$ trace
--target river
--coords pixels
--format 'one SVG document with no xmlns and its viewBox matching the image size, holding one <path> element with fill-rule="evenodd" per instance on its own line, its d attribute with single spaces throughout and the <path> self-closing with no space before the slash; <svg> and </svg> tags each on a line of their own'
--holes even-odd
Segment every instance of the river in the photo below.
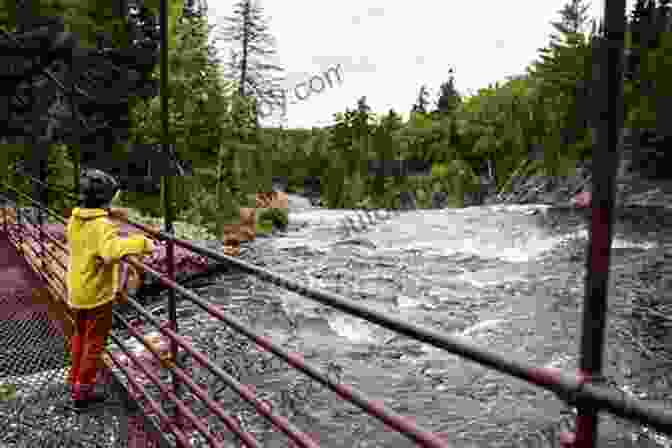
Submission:
<svg viewBox="0 0 672 448">
<path fill-rule="evenodd" d="M 361 211 L 292 206 L 289 229 L 285 233 L 251 242 L 244 258 L 315 287 L 327 289 L 410 322 L 469 339 L 486 348 L 543 366 L 576 369 L 584 288 L 587 223 L 577 212 L 538 206 L 484 206 L 459 209 L 425 210 L 380 215 L 350 235 L 343 234 L 345 218 L 361 216 Z M 572 422 L 574 414 L 550 393 L 365 322 L 246 275 L 226 274 L 213 283 L 194 290 L 287 348 L 302 353 L 306 359 L 426 427 L 441 434 L 455 446 L 555 446 L 559 422 Z M 651 219 L 652 211 L 642 211 L 618 220 L 613 247 L 605 368 L 609 381 L 621 386 L 622 392 L 660 403 L 672 403 L 672 328 L 669 317 L 653 322 L 640 312 L 653 300 L 670 299 L 669 274 L 655 276 L 663 260 L 669 272 L 672 252 L 672 232 L 667 221 Z M 179 307 L 184 320 L 180 329 L 244 384 L 254 385 L 258 393 L 326 447 L 402 447 L 414 444 L 310 381 L 215 322 L 184 300 Z M 636 425 L 605 416 L 601 427 L 602 443 L 606 446 L 671 446 L 671 441 Z M 226 390 L 218 397 L 268 447 L 287 446 L 286 436 L 270 430 L 270 426 Z M 194 377 L 214 388 L 213 377 L 203 369 L 195 369 Z"/>
</svg>

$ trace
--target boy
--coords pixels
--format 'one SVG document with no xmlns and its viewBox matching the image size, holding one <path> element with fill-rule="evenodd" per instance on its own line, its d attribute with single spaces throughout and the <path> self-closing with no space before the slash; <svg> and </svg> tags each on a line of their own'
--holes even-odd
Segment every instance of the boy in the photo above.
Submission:
<svg viewBox="0 0 672 448">
<path fill-rule="evenodd" d="M 97 169 L 85 169 L 81 177 L 82 204 L 73 210 L 67 225 L 66 234 L 70 252 L 67 275 L 68 301 L 75 320 L 75 327 L 71 341 L 72 363 L 69 380 L 72 385 L 72 397 L 75 410 L 82 410 L 107 398 L 104 394 L 93 393 L 98 370 L 102 363 L 101 355 L 112 326 L 112 306 L 119 292 L 119 276 L 120 258 L 130 254 L 147 254 L 154 250 L 152 241 L 140 235 L 123 239 L 119 237 L 119 226 L 109 220 L 110 204 L 119 192 L 119 185 L 113 177 Z"/>
</svg>

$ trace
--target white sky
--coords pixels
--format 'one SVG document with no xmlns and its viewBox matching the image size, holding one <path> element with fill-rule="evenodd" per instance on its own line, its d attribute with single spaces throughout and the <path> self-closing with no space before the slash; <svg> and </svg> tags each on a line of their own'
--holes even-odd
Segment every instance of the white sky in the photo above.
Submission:
<svg viewBox="0 0 672 448">
<path fill-rule="evenodd" d="M 456 88 L 463 94 L 476 90 L 507 76 L 524 73 L 525 67 L 537 57 L 537 49 L 546 46 L 553 29 L 549 22 L 559 19 L 558 12 L 567 0 L 454 1 L 416 0 L 412 2 L 381 0 L 293 0 L 271 1 L 261 0 L 261 5 L 277 43 L 277 64 L 285 68 L 286 88 L 292 92 L 295 85 L 340 63 L 342 67 L 342 82 L 298 103 L 290 93 L 285 126 L 300 127 L 323 126 L 333 122 L 333 114 L 354 108 L 359 97 L 365 96 L 373 112 L 385 113 L 391 108 L 406 116 L 416 98 L 421 84 L 427 85 L 434 101 L 440 84 L 448 79 L 450 66 L 455 68 Z M 208 0 L 212 24 L 222 23 L 222 18 L 232 14 L 235 0 Z M 594 17 L 603 17 L 604 0 L 593 0 L 590 15 Z M 229 54 L 226 45 L 221 43 L 222 56 Z M 281 121 L 271 120 L 267 125 L 278 125 Z M 627 0 L 629 12 L 635 0 Z"/>
</svg>

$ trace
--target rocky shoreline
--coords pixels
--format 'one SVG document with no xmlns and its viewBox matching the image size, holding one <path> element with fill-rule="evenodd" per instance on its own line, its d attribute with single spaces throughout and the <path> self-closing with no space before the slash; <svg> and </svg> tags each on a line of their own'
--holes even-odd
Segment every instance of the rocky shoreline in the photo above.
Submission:
<svg viewBox="0 0 672 448">
<path fill-rule="evenodd" d="M 577 169 L 574 175 L 566 177 L 555 177 L 535 175 L 527 177 L 514 178 L 510 188 L 507 192 L 491 193 L 484 200 L 484 205 L 495 204 L 547 204 L 553 207 L 573 207 L 573 201 L 579 193 L 591 191 L 592 183 L 591 172 L 589 164 L 582 164 Z M 672 180 L 649 178 L 642 173 L 631 169 L 631 161 L 626 159 L 621 164 L 616 180 L 616 209 L 640 207 L 666 209 L 672 211 Z"/>
</svg>

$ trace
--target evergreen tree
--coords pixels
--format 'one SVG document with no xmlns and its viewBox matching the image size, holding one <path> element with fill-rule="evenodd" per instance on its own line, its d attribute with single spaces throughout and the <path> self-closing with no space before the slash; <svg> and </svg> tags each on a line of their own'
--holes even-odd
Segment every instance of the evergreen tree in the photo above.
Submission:
<svg viewBox="0 0 672 448">
<path fill-rule="evenodd" d="M 587 12 L 590 7 L 590 4 L 586 4 L 584 0 L 569 0 L 569 3 L 565 4 L 559 12 L 561 16 L 561 20 L 556 22 L 550 22 L 559 34 L 553 36 L 554 41 L 561 40 L 561 38 L 570 36 L 587 31 L 586 27 L 590 20 Z"/>
<path fill-rule="evenodd" d="M 450 77 L 448 81 L 440 86 L 440 91 L 439 98 L 437 102 L 437 108 L 435 112 L 441 115 L 451 114 L 454 112 L 461 102 L 461 97 L 455 88 L 454 81 L 453 70 L 449 69 Z"/>
<path fill-rule="evenodd" d="M 595 99 L 589 95 L 596 90 L 592 84 L 593 78 L 593 36 L 583 33 L 591 21 L 586 14 L 587 7 L 582 0 L 570 0 L 559 12 L 561 20 L 551 23 L 558 33 L 553 35 L 548 46 L 539 50 L 541 56 L 528 69 L 530 78 L 536 86 L 535 93 L 540 103 L 542 113 L 537 114 L 539 128 L 543 130 L 541 135 L 547 166 L 552 169 L 558 166 L 559 157 L 578 157 L 574 152 L 584 152 L 589 123 L 593 117 L 587 114 L 592 110 L 591 103 Z"/>
<path fill-rule="evenodd" d="M 72 68 L 69 63 L 70 57 L 61 52 L 57 59 L 40 57 L 38 63 L 28 72 L 24 72 L 19 83 L 8 88 L 7 82 L 2 82 L 4 88 L 2 94 L 10 104 L 17 103 L 11 114 L 18 126 L 10 126 L 8 135 L 28 135 L 42 138 L 47 142 L 73 142 L 69 149 L 75 171 L 79 171 L 78 144 L 91 143 L 98 152 L 120 149 L 128 138 L 129 108 L 133 106 L 138 97 L 151 97 L 157 94 L 156 84 L 150 85 L 145 75 L 152 72 L 158 61 L 158 34 L 149 29 L 156 12 L 145 7 L 145 14 L 129 14 L 126 3 L 115 0 L 68 2 L 56 2 L 45 0 L 24 0 L 20 1 L 0 0 L 0 28 L 17 34 L 3 36 L 3 46 L 17 38 L 22 46 L 32 38 L 22 35 L 22 31 L 31 31 L 37 26 L 47 25 L 54 28 L 54 42 L 61 31 L 72 32 L 69 48 L 79 46 Z M 30 119 L 23 123 L 22 115 Z M 75 95 L 68 95 L 74 87 Z M 62 41 L 60 45 L 65 52 L 65 46 Z M 170 0 L 172 5 L 180 0 Z M 48 44 L 39 46 L 46 49 Z M 149 5 L 155 0 L 147 0 Z"/>
<path fill-rule="evenodd" d="M 429 94 L 425 85 L 420 88 L 416 102 L 412 107 L 411 112 L 414 113 L 428 113 L 427 106 L 429 105 L 429 101 L 427 98 Z"/>
<path fill-rule="evenodd" d="M 176 21 L 175 36 L 175 45 L 169 47 L 168 61 L 170 75 L 168 79 L 169 107 L 169 141 L 174 142 L 179 159 L 192 161 L 198 182 L 213 192 L 222 182 L 232 185 L 231 174 L 227 172 L 218 177 L 214 168 L 220 155 L 220 144 L 231 130 L 230 115 L 232 83 L 224 81 L 214 45 L 210 40 L 214 27 L 208 24 L 207 14 L 187 15 Z M 137 104 L 133 109 L 132 142 L 137 143 L 152 143 L 160 141 L 162 135 L 160 98 L 154 98 L 150 101 Z M 176 199 L 185 199 L 184 205 L 189 205 L 186 197 L 195 194 L 188 182 L 184 182 L 184 191 L 176 195 Z M 214 217 L 214 210 L 201 210 L 203 218 Z M 229 157 L 228 151 L 224 156 Z"/>
<path fill-rule="evenodd" d="M 205 0 L 185 0 L 184 4 L 183 13 L 183 17 L 194 17 L 196 16 L 201 17 L 205 17 L 207 13 L 208 8 L 207 4 Z"/>
<path fill-rule="evenodd" d="M 362 97 L 358 100 L 356 113 L 353 124 L 353 137 L 354 147 L 352 165 L 352 172 L 360 173 L 364 171 L 369 152 L 369 138 L 371 131 L 370 123 L 372 119 L 371 107 L 366 103 L 366 97 Z"/>
<path fill-rule="evenodd" d="M 631 14 L 631 20 L 629 24 L 632 36 L 632 46 L 637 47 L 652 48 L 654 44 L 655 39 L 652 33 L 655 21 L 655 2 L 651 0 L 637 0 Z"/>
<path fill-rule="evenodd" d="M 372 154 L 374 159 L 378 162 L 391 161 L 396 158 L 398 150 L 398 144 L 394 137 L 395 133 L 404 127 L 402 117 L 397 114 L 391 109 L 375 126 L 372 133 Z M 392 196 L 387 188 L 392 182 L 390 178 L 385 176 L 386 172 L 381 172 L 384 166 L 378 166 L 379 172 L 369 174 L 375 174 L 368 184 L 370 194 L 374 200 L 374 204 L 378 207 L 390 207 L 394 204 L 391 203 Z"/>
<path fill-rule="evenodd" d="M 636 2 L 631 13 L 630 23 L 632 26 L 641 24 L 647 15 L 648 11 L 647 7 L 648 0 L 636 0 Z"/>
<path fill-rule="evenodd" d="M 672 31 L 670 24 L 672 19 L 671 15 L 672 9 L 671 0 L 659 0 L 659 6 L 657 9 L 656 20 L 656 24 L 657 34 L 659 38 L 662 33 Z M 660 38 L 658 39 L 660 42 Z"/>
<path fill-rule="evenodd" d="M 229 71 L 228 75 L 239 82 L 238 89 L 240 97 L 252 97 L 257 105 L 262 99 L 269 99 L 271 103 L 276 103 L 280 100 L 274 96 L 274 92 L 281 91 L 280 84 L 283 80 L 279 75 L 283 72 L 282 68 L 269 62 L 269 58 L 275 56 L 275 40 L 269 31 L 269 27 L 263 15 L 263 11 L 259 4 L 250 0 L 238 0 L 234 7 L 234 15 L 225 19 L 228 23 L 223 32 L 223 39 L 239 48 L 231 52 L 231 59 L 228 64 Z"/>
</svg>

